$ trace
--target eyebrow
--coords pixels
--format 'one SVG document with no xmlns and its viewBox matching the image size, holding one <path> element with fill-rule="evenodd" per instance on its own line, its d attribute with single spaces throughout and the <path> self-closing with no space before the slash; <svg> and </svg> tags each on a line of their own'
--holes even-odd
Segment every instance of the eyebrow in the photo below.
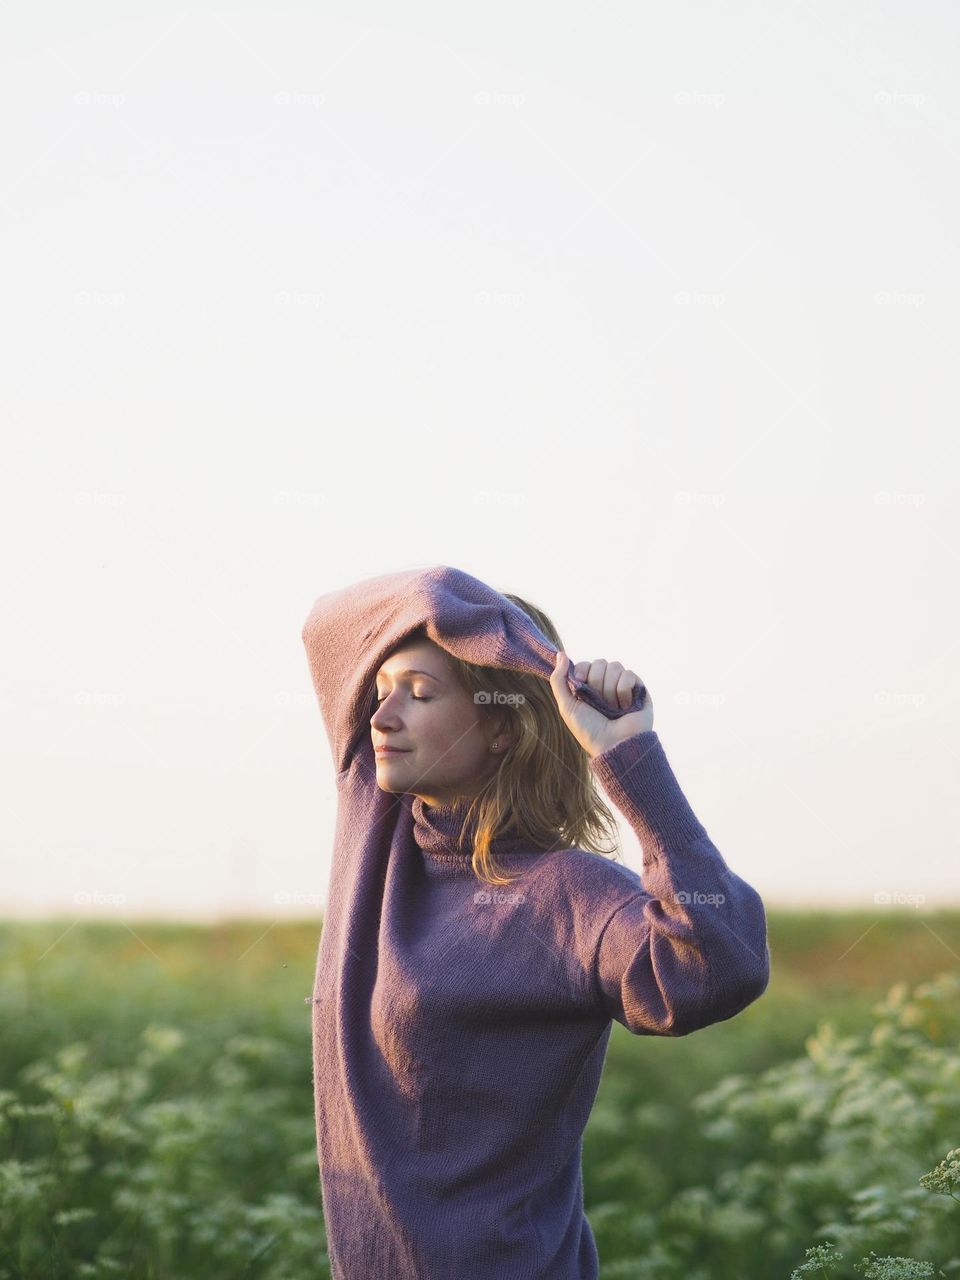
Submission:
<svg viewBox="0 0 960 1280">
<path fill-rule="evenodd" d="M 442 684 L 442 680 L 428 672 L 417 669 L 406 669 L 396 673 L 399 676 L 423 675 Z M 375 678 L 379 679 L 382 676 L 390 677 L 390 673 L 378 671 Z"/>
</svg>

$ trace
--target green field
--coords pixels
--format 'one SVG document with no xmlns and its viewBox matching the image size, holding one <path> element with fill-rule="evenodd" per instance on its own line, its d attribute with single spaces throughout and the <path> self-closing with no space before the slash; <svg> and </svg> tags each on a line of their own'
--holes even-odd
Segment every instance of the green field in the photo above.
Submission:
<svg viewBox="0 0 960 1280">
<path fill-rule="evenodd" d="M 585 1194 L 606 1280 L 789 1280 L 794 1269 L 806 1276 L 960 1276 L 960 1171 L 929 1188 L 918 1181 L 960 1144 L 960 915 L 883 910 L 871 914 L 768 913 L 773 975 L 766 995 L 736 1018 L 680 1039 L 635 1037 L 615 1023 L 600 1093 L 584 1141 Z M 75 925 L 68 919 L 40 924 L 6 923 L 0 945 L 4 1034 L 0 1043 L 0 1280 L 57 1280 L 68 1277 L 143 1277 L 152 1280 L 301 1280 L 328 1277 L 313 1126 L 309 1005 L 319 925 L 247 922 L 208 927 L 155 923 Z M 829 1240 L 844 1259 L 805 1262 L 806 1250 Z M 919 1262 L 858 1264 L 871 1254 Z"/>
</svg>

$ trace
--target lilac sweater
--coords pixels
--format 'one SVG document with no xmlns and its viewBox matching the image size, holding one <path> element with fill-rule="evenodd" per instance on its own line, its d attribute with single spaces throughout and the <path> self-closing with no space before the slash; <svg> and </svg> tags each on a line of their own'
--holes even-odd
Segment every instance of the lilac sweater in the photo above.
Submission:
<svg viewBox="0 0 960 1280">
<path fill-rule="evenodd" d="M 499 890 L 476 880 L 467 854 L 452 848 L 463 809 L 428 806 L 412 795 L 379 790 L 369 724 L 375 671 L 417 626 L 448 652 L 475 663 L 550 677 L 555 648 L 524 613 L 492 588 L 455 568 L 438 566 L 372 578 L 318 598 L 303 627 L 303 640 L 335 764 L 338 802 L 333 859 L 312 998 L 313 1069 L 317 1148 L 328 1244 L 334 1280 L 596 1280 L 599 1257 L 583 1207 L 582 1142 L 614 1019 L 637 1035 L 681 1036 L 736 1015 L 765 991 L 770 976 L 765 913 L 758 893 L 730 869 L 687 803 L 654 730 L 633 735 L 591 761 L 592 772 L 640 839 L 643 873 L 584 850 L 533 851 L 508 834 L 493 842 L 496 859 L 521 879 Z M 610 707 L 572 675 L 569 688 L 612 719 L 643 704 L 642 688 L 626 711 Z"/>
</svg>

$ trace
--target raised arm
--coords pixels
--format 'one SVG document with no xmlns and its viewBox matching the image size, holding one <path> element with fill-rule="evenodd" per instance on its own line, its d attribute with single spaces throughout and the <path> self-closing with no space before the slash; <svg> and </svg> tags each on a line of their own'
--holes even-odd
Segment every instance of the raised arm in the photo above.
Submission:
<svg viewBox="0 0 960 1280">
<path fill-rule="evenodd" d="M 406 619 L 418 613 L 414 601 L 419 597 L 427 570 L 382 575 L 349 585 L 316 598 L 301 631 L 312 679 L 338 775 L 347 767 L 363 712 L 368 683 L 383 658 L 380 654 L 393 638 L 401 639 Z"/>
<path fill-rule="evenodd" d="M 681 1036 L 736 1015 L 765 992 L 771 972 L 765 913 L 759 894 L 728 866 L 684 797 L 655 730 L 631 736 L 590 760 L 590 768 L 637 835 L 643 852 L 642 890 L 619 906 L 603 925 L 597 945 L 595 975 L 600 995 L 610 1015 L 637 1035 Z"/>
</svg>

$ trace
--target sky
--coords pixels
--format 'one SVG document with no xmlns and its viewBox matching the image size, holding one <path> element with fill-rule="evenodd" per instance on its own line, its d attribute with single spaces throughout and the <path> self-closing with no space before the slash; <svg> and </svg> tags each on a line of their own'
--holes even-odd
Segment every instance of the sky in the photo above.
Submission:
<svg viewBox="0 0 960 1280">
<path fill-rule="evenodd" d="M 660 740 L 688 800 L 728 864 L 770 904 L 926 912 L 960 901 L 957 840 L 957 402 L 960 127 L 955 99 L 960 12 L 946 4 L 531 4 L 181 8 L 139 3 L 3 7 L 0 92 L 7 128 L 0 199 L 3 246 L 2 691 L 2 914 L 10 917 L 319 919 L 328 883 L 336 799 L 331 762 L 300 634 L 316 596 L 379 573 L 444 563 L 538 604 L 556 623 L 571 659 L 621 660 L 649 686 Z M 639 843 L 624 821 L 623 861 L 640 870 Z"/>
</svg>

